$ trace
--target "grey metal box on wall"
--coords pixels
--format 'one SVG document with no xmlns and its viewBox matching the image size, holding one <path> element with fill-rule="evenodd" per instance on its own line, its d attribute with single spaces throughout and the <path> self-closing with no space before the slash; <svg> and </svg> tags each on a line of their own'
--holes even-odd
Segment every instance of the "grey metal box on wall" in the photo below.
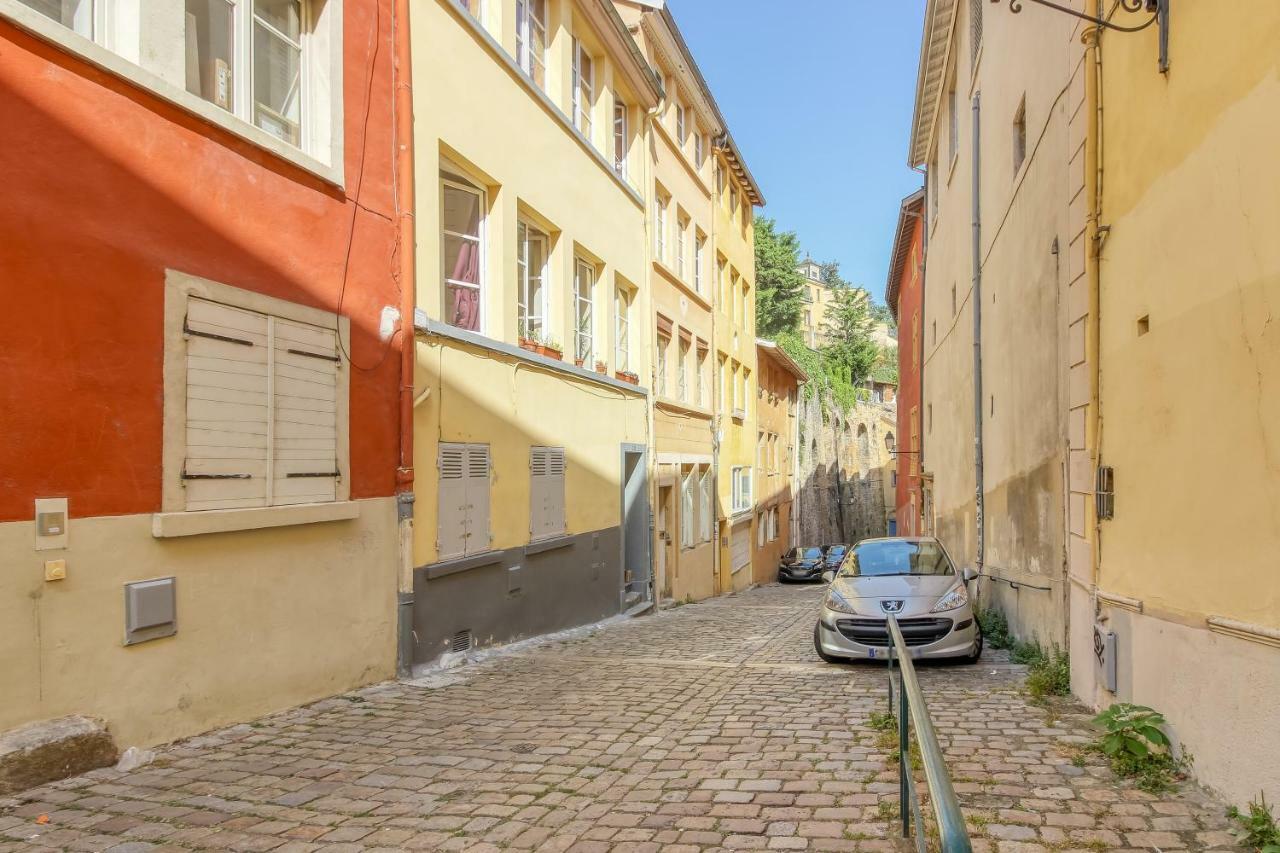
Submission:
<svg viewBox="0 0 1280 853">
<path fill-rule="evenodd" d="M 125 584 L 125 612 L 126 620 L 124 645 L 130 645 L 174 635 L 176 631 L 176 578 L 169 577 Z"/>
</svg>

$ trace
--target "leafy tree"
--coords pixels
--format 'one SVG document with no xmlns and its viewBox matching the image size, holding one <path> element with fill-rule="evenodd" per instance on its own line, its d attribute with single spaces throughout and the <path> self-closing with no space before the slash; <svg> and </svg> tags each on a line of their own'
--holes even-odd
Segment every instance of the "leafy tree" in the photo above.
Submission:
<svg viewBox="0 0 1280 853">
<path fill-rule="evenodd" d="M 849 288 L 853 288 L 852 284 L 840 275 L 840 266 L 838 261 L 829 261 L 819 264 L 820 270 L 820 279 L 826 286 L 832 289 Z"/>
<path fill-rule="evenodd" d="M 881 349 L 870 336 L 875 322 L 871 318 L 868 293 L 860 289 L 842 288 L 833 291 L 834 300 L 828 309 L 823 324 L 823 330 L 828 342 L 823 348 L 824 355 L 835 370 L 840 372 L 851 385 L 857 386 L 866 380 L 881 360 Z"/>
<path fill-rule="evenodd" d="M 801 310 L 803 279 L 797 270 L 800 254 L 800 241 L 794 231 L 778 231 L 774 219 L 760 218 L 755 221 L 755 256 L 757 323 L 757 332 L 764 337 L 775 337 L 784 332 L 798 327 Z"/>
</svg>

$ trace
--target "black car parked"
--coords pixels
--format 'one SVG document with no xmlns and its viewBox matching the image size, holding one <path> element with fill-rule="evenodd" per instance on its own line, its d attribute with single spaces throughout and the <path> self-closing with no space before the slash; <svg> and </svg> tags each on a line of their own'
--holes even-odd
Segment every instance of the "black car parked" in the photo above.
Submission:
<svg viewBox="0 0 1280 853">
<path fill-rule="evenodd" d="M 779 582 L 820 580 L 824 569 L 824 557 L 823 550 L 818 547 L 796 547 L 785 553 L 782 558 L 778 576 Z"/>
<path fill-rule="evenodd" d="M 824 561 L 824 571 L 837 571 L 849 550 L 850 546 L 845 544 L 831 544 L 823 547 Z"/>
</svg>

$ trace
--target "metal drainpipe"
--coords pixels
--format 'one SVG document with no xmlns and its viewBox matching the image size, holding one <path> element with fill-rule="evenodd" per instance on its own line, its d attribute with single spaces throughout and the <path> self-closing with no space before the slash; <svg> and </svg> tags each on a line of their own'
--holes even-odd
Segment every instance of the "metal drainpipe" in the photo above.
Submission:
<svg viewBox="0 0 1280 853">
<path fill-rule="evenodd" d="M 980 93 L 975 93 L 972 103 L 972 250 L 973 372 L 975 448 L 975 483 L 977 547 L 975 563 L 978 573 L 982 571 L 985 560 L 985 531 L 984 476 L 982 355 L 981 341 L 982 325 L 981 320 L 982 306 L 981 291 L 982 271 L 981 248 L 980 174 Z"/>
</svg>

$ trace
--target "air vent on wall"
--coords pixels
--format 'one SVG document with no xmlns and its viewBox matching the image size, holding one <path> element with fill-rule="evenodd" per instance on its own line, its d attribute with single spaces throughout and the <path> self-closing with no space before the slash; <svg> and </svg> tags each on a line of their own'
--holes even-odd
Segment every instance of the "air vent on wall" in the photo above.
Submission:
<svg viewBox="0 0 1280 853">
<path fill-rule="evenodd" d="M 472 648 L 473 640 L 471 631 L 468 628 L 455 634 L 452 640 L 451 651 L 456 653 L 468 651 Z"/>
</svg>

